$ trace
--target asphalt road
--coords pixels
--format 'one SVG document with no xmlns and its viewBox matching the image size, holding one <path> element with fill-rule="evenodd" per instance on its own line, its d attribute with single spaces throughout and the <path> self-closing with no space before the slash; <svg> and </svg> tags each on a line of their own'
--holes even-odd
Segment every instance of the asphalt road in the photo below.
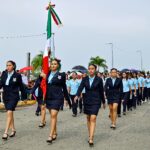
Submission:
<svg viewBox="0 0 150 150">
<path fill-rule="evenodd" d="M 90 149 L 87 142 L 88 138 L 88 134 L 86 124 L 86 119 L 84 114 L 79 115 L 77 118 L 73 118 L 71 111 L 66 108 L 64 111 L 59 113 L 58 124 L 58 140 L 51 145 L 47 145 L 46 141 L 48 137 L 49 129 L 49 115 L 47 111 L 47 126 L 43 129 L 39 129 L 38 126 L 40 121 L 39 117 L 35 116 L 36 105 L 24 108 L 19 108 L 15 113 L 15 117 L 17 133 L 15 138 L 4 141 L 0 139 L 0 150 L 60 150 L 86 150 Z M 118 121 L 117 129 L 114 131 L 110 129 L 110 121 L 108 117 L 108 108 L 105 110 L 100 110 L 97 120 L 97 124 L 95 136 L 95 146 L 91 149 L 100 150 L 150 150 L 150 103 L 145 103 L 136 110 L 137 111 L 128 112 L 127 116 L 122 116 Z M 3 134 L 5 125 L 5 113 L 0 111 L 0 138 Z"/>
</svg>

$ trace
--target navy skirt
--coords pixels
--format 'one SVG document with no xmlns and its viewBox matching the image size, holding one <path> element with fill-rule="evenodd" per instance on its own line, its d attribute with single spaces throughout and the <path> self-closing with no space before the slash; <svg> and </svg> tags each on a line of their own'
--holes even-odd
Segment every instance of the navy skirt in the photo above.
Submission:
<svg viewBox="0 0 150 150">
<path fill-rule="evenodd" d="M 84 104 L 84 113 L 87 115 L 96 115 L 97 116 L 101 106 L 99 105 L 90 105 Z"/>
<path fill-rule="evenodd" d="M 4 105 L 6 110 L 9 111 L 15 111 L 15 109 L 19 100 L 4 100 Z"/>
<path fill-rule="evenodd" d="M 48 100 L 44 101 L 46 102 L 46 108 L 49 109 L 53 109 L 59 111 L 61 106 L 63 105 L 64 101 L 65 100 Z"/>
<path fill-rule="evenodd" d="M 120 100 L 118 99 L 108 99 L 108 104 L 114 104 L 115 103 L 119 104 Z"/>
</svg>

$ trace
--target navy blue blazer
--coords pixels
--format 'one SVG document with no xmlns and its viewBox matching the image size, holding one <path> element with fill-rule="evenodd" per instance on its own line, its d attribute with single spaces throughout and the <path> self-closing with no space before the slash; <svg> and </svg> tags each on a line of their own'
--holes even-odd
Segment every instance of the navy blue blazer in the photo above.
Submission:
<svg viewBox="0 0 150 150">
<path fill-rule="evenodd" d="M 116 78 L 114 85 L 113 86 L 112 78 L 108 78 L 106 81 L 105 86 L 104 90 L 105 89 L 106 96 L 108 100 L 119 100 L 121 97 L 122 91 L 123 93 L 123 88 L 122 79 L 120 78 Z"/>
<path fill-rule="evenodd" d="M 90 105 L 101 105 L 101 101 L 104 105 L 105 101 L 104 94 L 103 82 L 102 79 L 96 76 L 95 77 L 93 82 L 90 88 L 89 76 L 88 78 L 88 76 L 84 78 L 83 79 L 80 85 L 76 95 L 79 96 L 80 96 L 80 93 L 81 95 L 83 89 L 85 88 L 85 93 L 84 104 L 87 105 L 85 104 Z"/>
<path fill-rule="evenodd" d="M 3 100 L 6 101 L 4 100 L 8 101 L 11 100 L 9 101 L 13 100 L 11 101 L 15 100 L 14 101 L 20 100 L 19 91 L 21 91 L 22 97 L 24 99 L 26 98 L 26 94 L 22 80 L 22 78 L 20 74 L 16 72 L 14 72 L 10 79 L 9 84 L 10 85 L 5 85 L 8 75 L 7 71 L 4 71 L 2 74 L 0 82 L 0 89 L 3 88 Z"/>
<path fill-rule="evenodd" d="M 60 101 L 64 100 L 64 97 L 68 102 L 68 103 L 71 108 L 71 104 L 69 96 L 67 89 L 66 82 L 66 74 L 64 73 L 57 72 L 54 76 L 51 81 L 51 83 L 48 83 L 48 77 L 49 77 L 51 72 L 49 72 L 49 73 L 46 80 L 47 86 L 47 90 L 45 100 L 49 100 L 54 101 L 52 100 Z M 40 83 L 39 81 L 36 82 Z M 42 80 L 42 78 L 39 79 Z"/>
</svg>

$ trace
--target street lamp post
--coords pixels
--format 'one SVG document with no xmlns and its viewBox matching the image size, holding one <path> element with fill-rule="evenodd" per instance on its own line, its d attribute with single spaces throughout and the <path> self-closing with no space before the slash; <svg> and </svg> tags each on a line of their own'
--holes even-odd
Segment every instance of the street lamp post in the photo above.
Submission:
<svg viewBox="0 0 150 150">
<path fill-rule="evenodd" d="M 135 51 L 140 54 L 141 62 L 141 72 L 143 69 L 143 60 L 142 51 L 141 50 L 137 50 L 139 51 Z"/>
<path fill-rule="evenodd" d="M 112 57 L 112 69 L 114 66 L 114 47 L 113 43 L 106 43 L 110 45 L 111 45 Z"/>
</svg>

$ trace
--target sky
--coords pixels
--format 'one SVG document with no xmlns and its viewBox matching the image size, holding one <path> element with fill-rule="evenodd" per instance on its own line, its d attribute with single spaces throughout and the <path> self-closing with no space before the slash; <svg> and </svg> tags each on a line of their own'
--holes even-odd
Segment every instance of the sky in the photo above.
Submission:
<svg viewBox="0 0 150 150">
<path fill-rule="evenodd" d="M 55 39 L 56 57 L 62 60 L 62 70 L 65 71 L 69 70 L 76 65 L 82 65 L 87 66 L 91 57 L 99 56 L 107 60 L 107 64 L 111 69 L 111 47 L 107 43 L 114 43 L 114 67 L 119 69 L 130 68 L 140 69 L 140 54 L 136 52 L 141 49 L 143 58 L 143 69 L 150 70 L 150 50 L 150 9 L 149 10 L 150 0 L 95 0 L 91 1 L 87 0 L 52 0 L 56 5 L 55 9 L 63 23 L 63 27 L 59 28 L 53 23 L 53 32 L 55 32 Z M 49 1 L 47 0 L 0 0 L 1 3 L 0 8 L 0 37 L 37 34 L 43 33 L 46 31 L 47 13 L 45 9 Z M 16 61 L 18 68 L 26 67 L 26 53 L 31 52 L 32 58 L 41 51 L 43 51 L 45 46 L 46 38 L 45 36 L 39 36 L 41 37 L 6 39 L 0 39 L 0 70 L 4 70 L 5 68 L 6 61 L 10 59 Z"/>
</svg>

